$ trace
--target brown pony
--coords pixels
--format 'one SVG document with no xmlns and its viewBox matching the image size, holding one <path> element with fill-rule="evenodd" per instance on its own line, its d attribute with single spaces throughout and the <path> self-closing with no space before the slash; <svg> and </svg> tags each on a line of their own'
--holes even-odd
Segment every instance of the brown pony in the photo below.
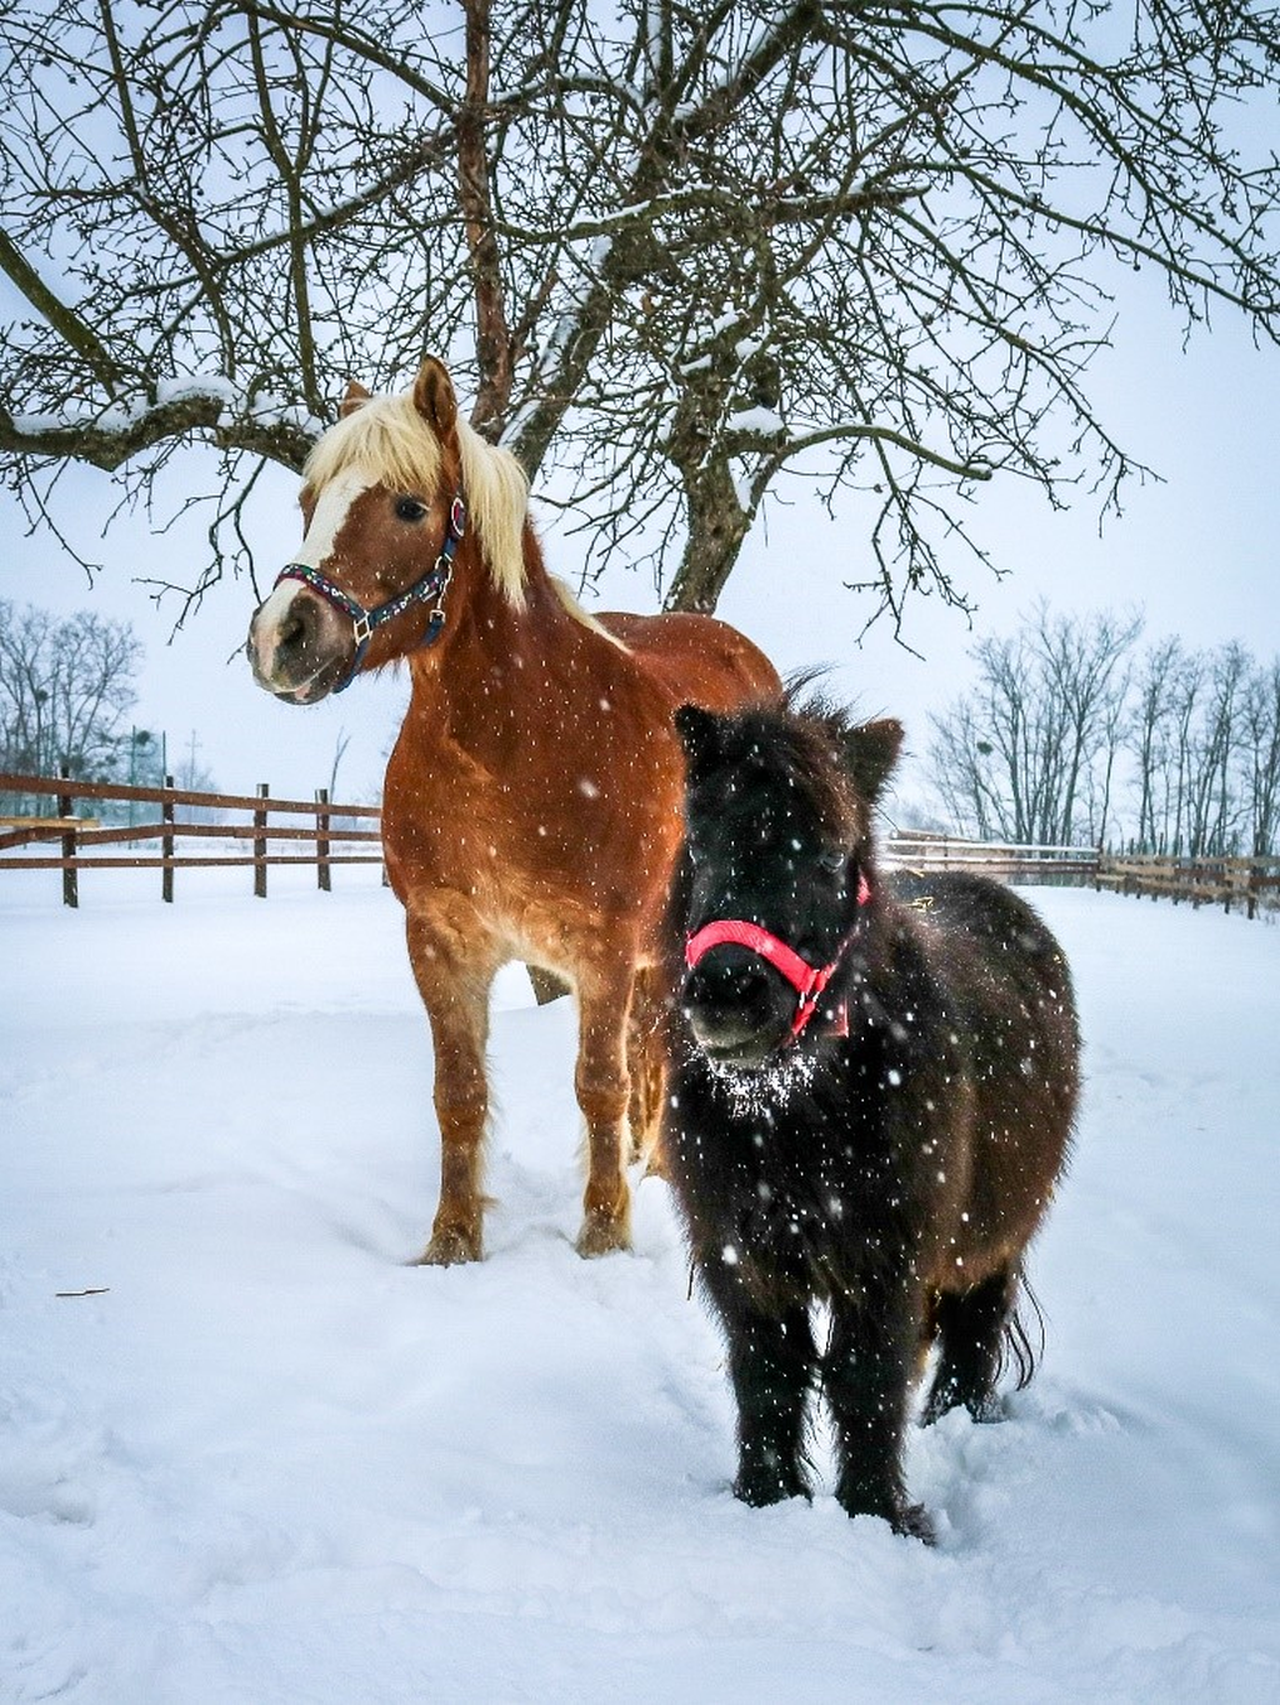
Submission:
<svg viewBox="0 0 1280 1705">
<path fill-rule="evenodd" d="M 310 704 L 346 687 L 357 673 L 407 657 L 413 692 L 386 774 L 381 827 L 390 882 L 405 908 L 410 963 L 431 1024 L 442 1157 L 441 1199 L 423 1262 L 446 1264 L 482 1258 L 482 1149 L 488 1110 L 485 1056 L 490 985 L 500 965 L 519 959 L 568 980 L 580 1009 L 575 1087 L 587 1130 L 588 1169 L 579 1252 L 594 1256 L 629 1245 L 626 1123 L 642 1147 L 653 1134 L 661 1101 L 661 1070 L 651 1017 L 662 908 L 680 836 L 684 765 L 671 714 L 683 701 L 721 710 L 779 695 L 779 677 L 764 656 L 735 630 L 698 614 L 589 616 L 547 571 L 527 513 L 527 481 L 511 453 L 485 443 L 461 418 L 445 367 L 428 357 L 410 394 L 381 399 L 352 384 L 338 423 L 319 440 L 303 474 L 304 545 L 252 619 L 246 648 L 259 684 L 287 703 Z"/>
</svg>

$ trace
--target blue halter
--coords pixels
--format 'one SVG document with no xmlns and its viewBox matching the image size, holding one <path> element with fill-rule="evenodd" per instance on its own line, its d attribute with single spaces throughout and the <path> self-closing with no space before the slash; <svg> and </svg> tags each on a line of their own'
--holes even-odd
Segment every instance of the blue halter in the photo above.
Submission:
<svg viewBox="0 0 1280 1705">
<path fill-rule="evenodd" d="M 430 570 L 407 589 L 369 611 L 321 571 L 306 564 L 290 563 L 278 574 L 275 587 L 289 579 L 302 582 L 352 619 L 355 653 L 339 683 L 331 689 L 332 694 L 345 691 L 358 672 L 375 630 L 418 603 L 434 600 L 420 646 L 429 647 L 437 641 L 447 619 L 443 601 L 451 581 L 455 554 L 466 529 L 466 507 L 460 491 L 451 501 L 448 530 L 438 558 Z"/>
</svg>

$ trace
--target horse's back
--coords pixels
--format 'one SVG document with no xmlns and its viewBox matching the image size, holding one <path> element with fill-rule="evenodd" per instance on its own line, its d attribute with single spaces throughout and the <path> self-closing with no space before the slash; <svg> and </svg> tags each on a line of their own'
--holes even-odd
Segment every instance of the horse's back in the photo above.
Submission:
<svg viewBox="0 0 1280 1705">
<path fill-rule="evenodd" d="M 1029 1027 L 1062 1062 L 1074 1064 L 1079 1045 L 1073 988 L 1066 956 L 1055 936 L 1029 903 L 1002 883 L 974 873 L 950 872 L 924 876 L 900 871 L 889 878 L 894 898 L 911 908 L 921 928 L 933 966 L 961 1014 L 980 1022 L 1018 1016 L 1017 1031 Z M 984 1035 L 978 1038 L 1003 1049 L 1005 1040 Z"/>
<path fill-rule="evenodd" d="M 916 911 L 931 928 L 971 943 L 975 952 L 997 966 L 1008 966 L 1015 975 L 1048 976 L 1071 987 L 1065 956 L 1056 938 L 1034 908 L 1012 889 L 995 879 L 971 872 L 953 871 L 926 874 L 903 870 L 890 872 L 888 881 L 895 899 Z"/>
<path fill-rule="evenodd" d="M 674 707 L 689 701 L 711 710 L 730 710 L 750 701 L 774 702 L 781 694 L 781 679 L 764 653 L 740 632 L 715 618 L 692 612 L 672 612 L 658 615 L 606 612 L 597 618 L 602 626 L 624 644 L 637 663 L 666 690 Z"/>
<path fill-rule="evenodd" d="M 1068 1150 L 1079 1090 L 1079 1027 L 1067 957 L 1052 932 L 1029 904 L 999 881 L 959 871 L 925 877 L 898 873 L 890 877 L 891 892 L 909 911 L 943 999 L 949 1021 L 969 1061 L 976 1106 L 974 1218 L 998 1241 L 1016 1242 L 1039 1219 Z"/>
</svg>

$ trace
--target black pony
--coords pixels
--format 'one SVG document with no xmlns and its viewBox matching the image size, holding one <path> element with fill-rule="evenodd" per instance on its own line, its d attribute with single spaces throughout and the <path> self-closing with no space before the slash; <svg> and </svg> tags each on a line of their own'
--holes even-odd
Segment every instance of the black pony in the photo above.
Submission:
<svg viewBox="0 0 1280 1705">
<path fill-rule="evenodd" d="M 685 843 L 669 910 L 669 950 L 684 960 L 673 1028 L 665 1152 L 698 1272 L 724 1326 L 738 1414 L 738 1497 L 758 1505 L 805 1493 L 805 1407 L 810 1389 L 819 1384 L 835 1426 L 839 1500 L 848 1513 L 882 1515 L 899 1531 L 933 1539 L 928 1515 L 906 1497 L 900 1460 L 911 1390 L 935 1341 L 940 1355 L 923 1417 L 930 1422 L 961 1403 L 979 1420 L 997 1419 L 996 1383 L 1008 1344 L 1025 1385 L 1034 1359 L 1014 1313 L 1024 1250 L 1043 1218 L 1064 1166 L 1077 1099 L 1079 1037 L 1069 972 L 1060 947 L 1031 909 L 1002 885 L 973 875 L 882 878 L 876 867 L 870 814 L 903 739 L 894 720 L 856 726 L 821 703 L 797 708 L 794 691 L 785 707 L 721 716 L 687 706 L 676 715 L 689 766 Z M 830 1343 L 820 1352 L 811 1315 L 815 1302 L 830 1305 Z"/>
</svg>

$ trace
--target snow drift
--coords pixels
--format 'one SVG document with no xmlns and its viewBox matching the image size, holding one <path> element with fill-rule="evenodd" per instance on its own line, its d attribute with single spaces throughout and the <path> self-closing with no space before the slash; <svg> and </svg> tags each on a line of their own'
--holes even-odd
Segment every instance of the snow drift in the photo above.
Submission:
<svg viewBox="0 0 1280 1705">
<path fill-rule="evenodd" d="M 488 1261 L 472 1269 L 412 1269 L 435 1203 L 435 1155 L 427 1030 L 409 977 L 394 899 L 355 871 L 332 897 L 294 886 L 256 903 L 211 873 L 164 907 L 125 875 L 83 879 L 79 914 L 54 905 L 51 877 L 10 877 L 0 905 L 0 1699 L 100 1705 L 421 1705 L 421 1701 L 772 1701 L 1271 1702 L 1280 1696 L 1280 1406 L 1276 1132 L 1280 1127 L 1280 935 L 1271 925 L 1070 890 L 1032 894 L 1071 954 L 1081 997 L 1088 1083 L 1073 1169 L 1030 1264 L 1049 1322 L 1042 1371 L 1002 1427 L 977 1427 L 960 1412 L 911 1442 L 910 1484 L 939 1517 L 938 1551 L 844 1516 L 830 1496 L 756 1512 L 731 1499 L 732 1420 L 719 1343 L 695 1296 L 664 1184 L 638 1185 L 635 1254 L 584 1264 L 571 1249 L 580 1191 L 569 1006 L 529 1007 L 517 973 L 501 981 L 493 1047 L 500 1108 L 492 1149 Z"/>
</svg>

